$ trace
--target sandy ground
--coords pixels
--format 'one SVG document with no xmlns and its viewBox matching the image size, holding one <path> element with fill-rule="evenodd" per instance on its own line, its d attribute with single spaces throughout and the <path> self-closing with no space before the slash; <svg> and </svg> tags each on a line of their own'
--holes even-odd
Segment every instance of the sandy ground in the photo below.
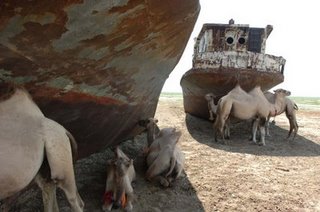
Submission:
<svg viewBox="0 0 320 212">
<path fill-rule="evenodd" d="M 146 135 L 142 134 L 136 137 L 134 142 L 130 141 L 124 142 L 121 146 L 122 150 L 130 157 L 135 159 L 134 163 L 138 176 L 133 185 L 135 193 L 134 211 L 139 212 L 166 211 L 170 212 L 191 211 L 189 212 L 205 211 L 320 211 L 320 116 L 320 109 L 300 109 L 297 114 L 300 130 L 294 142 L 289 142 L 285 140 L 289 123 L 284 115 L 277 117 L 275 126 L 271 126 L 272 137 L 266 139 L 266 146 L 258 146 L 249 141 L 250 125 L 245 122 L 232 125 L 230 144 L 226 145 L 214 142 L 213 137 L 212 124 L 208 121 L 202 120 L 185 114 L 183 109 L 182 100 L 161 98 L 157 110 L 155 117 L 159 119 L 159 127 L 175 126 L 183 132 L 180 141 L 180 145 L 186 157 L 186 162 L 183 176 L 177 180 L 172 187 L 164 189 L 157 185 L 147 182 L 144 178 L 145 171 L 142 153 L 142 149 L 146 142 Z M 114 156 L 109 148 L 104 150 L 76 163 L 76 178 L 80 194 L 85 202 L 85 212 L 101 211 L 102 196 L 104 191 L 106 172 L 106 160 Z M 19 198 L 11 211 L 22 211 L 26 212 L 42 211 L 42 202 L 40 193 L 37 188 L 33 188 Z M 70 211 L 63 193 L 59 191 L 58 198 L 61 211 Z"/>
</svg>

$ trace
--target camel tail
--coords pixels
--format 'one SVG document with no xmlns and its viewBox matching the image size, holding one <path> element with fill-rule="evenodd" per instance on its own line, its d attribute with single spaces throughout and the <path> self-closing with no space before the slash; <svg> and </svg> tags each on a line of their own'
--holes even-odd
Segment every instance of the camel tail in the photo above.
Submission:
<svg viewBox="0 0 320 212">
<path fill-rule="evenodd" d="M 72 153 L 73 162 L 75 162 L 77 160 L 78 156 L 78 146 L 76 141 L 72 134 L 68 131 L 66 129 L 66 134 L 68 137 L 70 142 Z"/>
</svg>

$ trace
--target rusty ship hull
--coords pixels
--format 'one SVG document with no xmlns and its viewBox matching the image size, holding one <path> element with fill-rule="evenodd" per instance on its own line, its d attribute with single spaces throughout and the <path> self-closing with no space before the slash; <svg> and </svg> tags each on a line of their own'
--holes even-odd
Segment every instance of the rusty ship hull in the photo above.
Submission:
<svg viewBox="0 0 320 212">
<path fill-rule="evenodd" d="M 42 0 L 40 1 L 1 1 L 0 6 L 1 15 L 0 20 L 0 81 L 14 82 L 27 88 L 34 99 L 46 116 L 60 123 L 72 133 L 77 140 L 80 159 L 107 146 L 115 145 L 126 139 L 134 137 L 143 130 L 137 124 L 140 119 L 154 116 L 160 93 L 165 81 L 181 57 L 195 23 L 200 10 L 199 0 L 172 0 L 158 1 L 154 0 L 76 1 L 56 1 Z"/>
<path fill-rule="evenodd" d="M 198 117 L 205 119 L 209 119 L 209 114 L 207 101 L 204 97 L 207 93 L 212 93 L 216 96 L 215 103 L 223 96 L 227 94 L 231 90 L 239 83 L 244 90 L 249 91 L 254 88 L 255 85 L 261 85 L 261 89 L 265 91 L 268 90 L 282 82 L 283 82 L 284 78 L 281 73 L 272 73 L 264 72 L 260 73 L 249 69 L 244 70 L 240 70 L 229 68 L 231 69 L 216 69 L 218 70 L 210 69 L 201 70 L 197 69 L 192 69 L 185 73 L 181 81 L 181 85 L 183 89 L 183 100 L 184 108 L 185 112 Z"/>
<path fill-rule="evenodd" d="M 204 24 L 195 42 L 193 60 L 193 67 L 183 75 L 180 82 L 183 92 L 183 99 L 185 112 L 205 119 L 209 119 L 208 103 L 204 96 L 210 92 L 215 96 L 214 100 L 216 104 L 220 98 L 225 95 L 238 84 L 248 92 L 257 85 L 261 86 L 262 91 L 266 91 L 279 84 L 284 81 L 284 71 L 285 61 L 284 57 L 265 54 L 265 50 L 266 40 L 273 28 L 269 25 L 265 28 L 250 28 L 249 25 L 235 24 L 232 19 L 229 24 Z"/>
</svg>

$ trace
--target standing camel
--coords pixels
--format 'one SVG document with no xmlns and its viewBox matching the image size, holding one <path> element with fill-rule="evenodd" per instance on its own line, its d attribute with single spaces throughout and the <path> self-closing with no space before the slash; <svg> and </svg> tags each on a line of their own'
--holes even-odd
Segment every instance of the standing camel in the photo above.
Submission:
<svg viewBox="0 0 320 212">
<path fill-rule="evenodd" d="M 293 132 L 293 136 L 292 140 L 294 140 L 294 139 L 297 134 L 299 126 L 298 126 L 296 118 L 296 110 L 298 110 L 298 107 L 294 101 L 286 97 L 285 100 L 285 104 L 277 111 L 276 116 L 282 114 L 284 111 L 289 122 L 289 124 L 290 126 L 287 138 L 288 140 L 290 137 L 292 132 Z M 276 95 L 273 93 L 269 92 L 265 92 L 264 94 L 266 98 L 267 98 L 269 102 L 274 104 L 275 103 Z M 269 137 L 270 136 L 269 129 L 269 118 L 267 121 L 266 129 L 266 133 Z M 276 90 L 273 92 L 277 92 L 277 90 Z"/>
<path fill-rule="evenodd" d="M 0 83 L 0 182 L 0 200 L 9 198 L 28 186 L 34 178 L 42 192 L 44 211 L 59 211 L 56 196 L 56 186 L 60 187 L 64 192 L 71 206 L 71 211 L 83 212 L 84 204 L 77 190 L 73 167 L 72 150 L 76 151 L 76 144 L 71 134 L 62 126 L 56 122 L 45 117 L 38 107 L 32 100 L 26 90 L 4 83 Z M 39 171 L 46 156 L 50 169 L 51 179 L 46 179 Z"/>
<path fill-rule="evenodd" d="M 214 116 L 216 116 L 216 114 L 219 102 L 216 104 L 214 103 L 214 99 L 215 97 L 213 93 L 209 93 L 205 95 L 205 99 L 207 100 L 208 104 L 209 115 L 209 120 L 214 121 Z M 230 137 L 230 119 L 227 119 L 225 124 L 224 133 L 225 138 L 229 139 Z"/>
<path fill-rule="evenodd" d="M 261 144 L 265 146 L 265 127 L 266 121 L 268 117 L 273 116 L 282 108 L 285 103 L 285 97 L 291 94 L 290 92 L 282 89 L 278 89 L 275 93 L 275 103 L 273 104 L 268 101 L 261 90 L 260 86 L 257 86 L 247 93 L 239 85 L 235 85 L 237 86 L 228 93 L 228 94 L 221 98 L 218 107 L 217 112 L 217 116 L 213 126 L 215 131 L 215 139 L 217 142 L 217 137 L 218 131 L 222 136 L 224 142 L 224 136 L 223 131 L 226 121 L 229 117 L 231 115 L 241 120 L 256 119 L 260 121 L 254 123 L 259 123 L 259 128 L 261 135 Z M 253 140 L 256 144 L 256 133 L 254 129 L 253 132 Z M 253 128 L 258 129 L 254 126 Z"/>
</svg>

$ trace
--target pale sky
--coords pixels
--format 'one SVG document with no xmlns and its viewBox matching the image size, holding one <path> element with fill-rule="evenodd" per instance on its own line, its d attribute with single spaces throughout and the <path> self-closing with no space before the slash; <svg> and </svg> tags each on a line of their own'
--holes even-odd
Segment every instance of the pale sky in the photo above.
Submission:
<svg viewBox="0 0 320 212">
<path fill-rule="evenodd" d="M 266 53 L 277 56 L 281 56 L 286 59 L 286 63 L 284 71 L 284 82 L 275 87 L 278 88 L 283 88 L 291 91 L 292 96 L 309 96 L 320 97 L 320 70 L 319 66 L 320 58 L 320 41 L 318 40 L 320 35 L 320 11 L 316 0 L 306 0 L 302 1 L 296 0 L 289 1 L 273 0 L 264 1 L 254 0 L 232 0 L 226 1 L 200 0 L 201 10 L 196 25 L 183 54 L 179 62 L 175 68 L 171 73 L 164 86 L 162 92 L 182 92 L 180 81 L 182 75 L 192 67 L 193 42 L 193 38 L 198 35 L 204 23 L 228 23 L 229 19 L 233 18 L 236 24 L 248 24 L 252 27 L 259 27 L 263 28 L 268 24 L 273 25 L 273 30 L 268 39 L 266 45 Z"/>
</svg>

